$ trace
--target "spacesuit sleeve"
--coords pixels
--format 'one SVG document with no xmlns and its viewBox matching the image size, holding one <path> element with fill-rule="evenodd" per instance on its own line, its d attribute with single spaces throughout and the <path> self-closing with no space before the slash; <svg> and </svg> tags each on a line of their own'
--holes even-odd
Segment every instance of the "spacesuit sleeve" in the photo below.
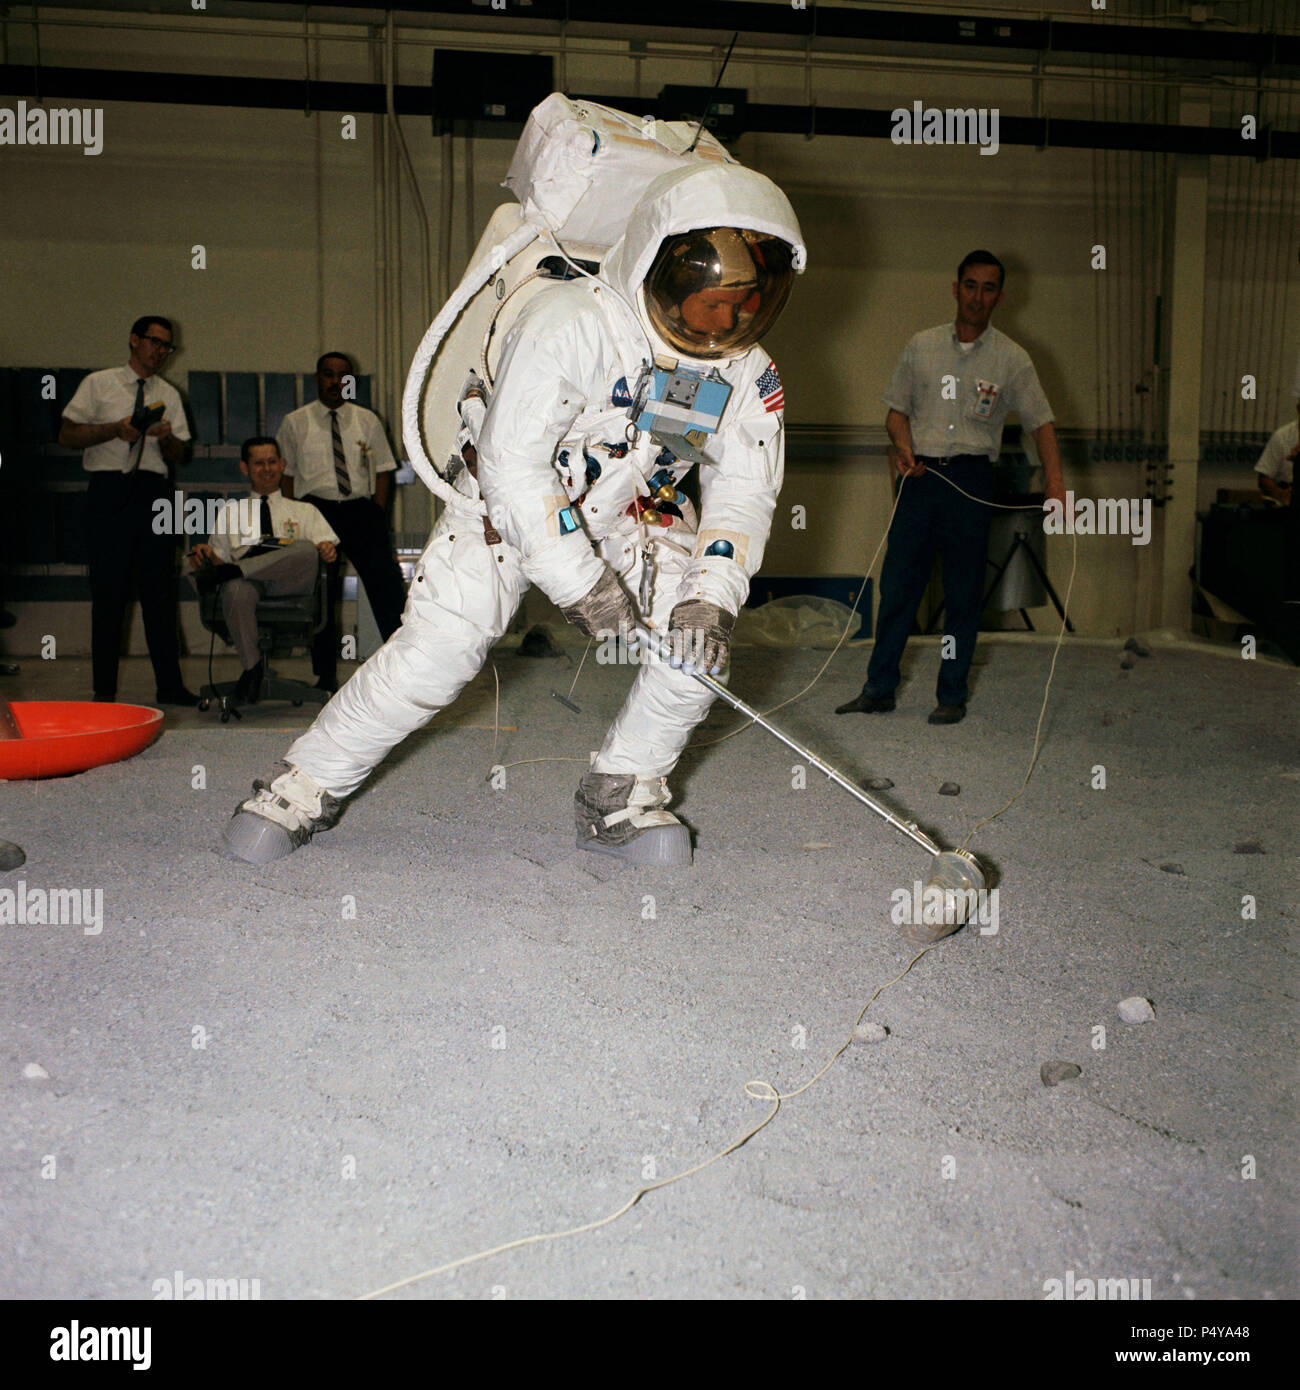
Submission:
<svg viewBox="0 0 1300 1390">
<path fill-rule="evenodd" d="M 678 589 L 678 600 L 703 599 L 737 615 L 748 596 L 750 581 L 761 563 L 783 477 L 784 461 L 783 409 L 768 409 L 755 383 L 775 370 L 762 359 L 747 377 L 732 420 L 724 425 L 710 451 L 716 461 L 699 467 L 701 503 L 700 524 L 693 560 Z M 769 386 L 767 401 L 774 398 Z"/>
<path fill-rule="evenodd" d="M 571 296 L 545 291 L 524 308 L 505 339 L 488 410 L 477 442 L 479 483 L 491 523 L 521 555 L 523 573 L 560 607 L 570 606 L 588 594 L 602 576 L 605 565 L 593 550 L 553 466 L 556 450 L 588 400 L 587 376 L 602 362 L 599 321 L 594 304 L 589 310 Z"/>
</svg>

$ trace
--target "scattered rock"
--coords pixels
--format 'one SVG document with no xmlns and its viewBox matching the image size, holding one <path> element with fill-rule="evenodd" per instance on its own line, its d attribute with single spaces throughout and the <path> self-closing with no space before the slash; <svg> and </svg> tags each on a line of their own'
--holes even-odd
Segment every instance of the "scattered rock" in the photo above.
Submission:
<svg viewBox="0 0 1300 1390">
<path fill-rule="evenodd" d="M 1151 656 L 1151 649 L 1146 645 L 1134 637 L 1130 637 L 1124 645 L 1124 651 L 1133 653 L 1142 658 L 1146 658 Z"/>
<path fill-rule="evenodd" d="M 1118 1013 L 1122 1020 L 1132 1023 L 1139 1023 L 1154 1020 L 1155 1016 L 1154 1008 L 1149 1000 L 1141 996 L 1133 996 L 1120 1001 L 1118 1008 Z"/>
<path fill-rule="evenodd" d="M 865 781 L 864 785 L 868 790 L 879 791 L 887 790 L 894 787 L 895 783 L 889 777 L 873 777 Z"/>
<path fill-rule="evenodd" d="M 518 652 L 520 656 L 534 658 L 557 657 L 563 654 L 556 645 L 547 627 L 543 624 L 537 624 L 528 630 L 522 639 Z"/>
<path fill-rule="evenodd" d="M 1186 872 L 1183 866 L 1176 862 L 1167 862 L 1159 865 L 1159 868 L 1164 872 L 1180 876 L 1186 876 Z"/>
<path fill-rule="evenodd" d="M 1081 1075 L 1081 1067 L 1075 1063 L 1058 1060 L 1043 1062 L 1040 1071 L 1040 1076 L 1044 1087 L 1053 1087 L 1064 1081 L 1072 1080 Z"/>
<path fill-rule="evenodd" d="M 1252 839 L 1240 842 L 1234 846 L 1234 854 L 1264 854 L 1265 850 L 1260 842 Z"/>
<path fill-rule="evenodd" d="M 1127 657 L 1120 661 L 1120 669 L 1127 670 L 1133 669 L 1135 663 Z"/>
<path fill-rule="evenodd" d="M 22 866 L 25 862 L 25 852 L 16 844 L 6 840 L 0 840 L 0 871 L 9 871 Z"/>
<path fill-rule="evenodd" d="M 946 781 L 939 787 L 939 794 L 947 796 L 957 796 L 960 792 L 960 785 L 951 781 Z"/>
<path fill-rule="evenodd" d="M 854 1029 L 853 1038 L 855 1042 L 866 1044 L 873 1044 L 885 1041 L 888 1035 L 888 1031 L 883 1025 L 873 1022 L 864 1022 Z"/>
<path fill-rule="evenodd" d="M 1107 727 L 1113 725 L 1118 716 L 1112 711 L 1104 711 L 1101 720 L 1102 725 Z"/>
<path fill-rule="evenodd" d="M 48 1073 L 39 1063 L 31 1062 L 26 1065 L 23 1070 L 23 1075 L 25 1079 L 34 1080 L 41 1080 L 48 1079 Z"/>
</svg>

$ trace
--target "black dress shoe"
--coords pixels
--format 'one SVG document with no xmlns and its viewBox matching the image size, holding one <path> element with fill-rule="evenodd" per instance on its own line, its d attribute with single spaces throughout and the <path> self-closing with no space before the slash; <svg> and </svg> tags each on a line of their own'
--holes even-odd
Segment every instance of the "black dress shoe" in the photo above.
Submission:
<svg viewBox="0 0 1300 1390">
<path fill-rule="evenodd" d="M 155 703 L 159 705 L 169 705 L 189 707 L 196 707 L 200 698 L 182 685 L 173 689 L 165 690 L 160 689 L 156 691 Z"/>
<path fill-rule="evenodd" d="M 895 709 L 895 697 L 891 695 L 878 698 L 870 697 L 864 692 L 854 699 L 835 708 L 836 713 L 860 712 L 872 714 L 890 712 Z"/>
<path fill-rule="evenodd" d="M 966 705 L 940 704 L 928 715 L 928 723 L 935 725 L 955 724 L 964 718 L 966 713 Z"/>
<path fill-rule="evenodd" d="M 260 659 L 254 667 L 244 670 L 239 677 L 234 694 L 235 702 L 242 704 L 257 704 L 260 698 L 261 689 L 266 670 L 265 659 Z"/>
</svg>

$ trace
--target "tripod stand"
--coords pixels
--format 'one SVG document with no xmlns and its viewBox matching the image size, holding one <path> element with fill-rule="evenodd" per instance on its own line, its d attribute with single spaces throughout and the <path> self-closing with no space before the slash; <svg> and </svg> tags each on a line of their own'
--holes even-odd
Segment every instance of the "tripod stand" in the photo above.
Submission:
<svg viewBox="0 0 1300 1390">
<path fill-rule="evenodd" d="M 1075 628 L 1067 616 L 1058 595 L 1029 540 L 1030 533 L 1026 530 L 1017 530 L 1008 552 L 1000 564 L 996 566 L 993 578 L 985 591 L 981 606 L 981 613 L 1018 553 L 1022 550 L 1042 584 L 1058 614 L 1065 622 L 1067 632 L 1073 633 Z M 926 633 L 931 634 L 937 630 L 946 604 L 941 602 L 927 624 Z M 1034 626 L 1026 609 L 1022 607 L 1018 610 L 1026 625 L 1026 630 L 1035 631 Z"/>
</svg>

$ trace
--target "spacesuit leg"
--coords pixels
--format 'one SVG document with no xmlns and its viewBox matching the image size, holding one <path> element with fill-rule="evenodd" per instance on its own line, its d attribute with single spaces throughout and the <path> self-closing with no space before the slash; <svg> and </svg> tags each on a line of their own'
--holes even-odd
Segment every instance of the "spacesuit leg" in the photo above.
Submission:
<svg viewBox="0 0 1300 1390">
<path fill-rule="evenodd" d="M 341 799 L 356 789 L 392 748 L 451 703 L 481 668 L 492 645 L 504 634 L 528 586 L 514 550 L 505 544 L 486 545 L 480 519 L 450 512 L 443 516 L 416 569 L 401 626 L 329 702 L 308 731 L 293 743 L 284 758 L 291 770 L 242 805 L 227 829 L 227 845 L 236 856 L 258 864 L 287 854 L 338 817 Z"/>
<path fill-rule="evenodd" d="M 638 863 L 682 865 L 691 863 L 690 832 L 665 809 L 672 798 L 666 781 L 697 725 L 705 718 L 715 696 L 703 685 L 662 660 L 643 659 L 631 689 L 579 789 L 577 800 L 579 844 Z M 650 616 L 655 630 L 666 634 L 683 572 L 690 560 L 658 546 Z M 640 560 L 626 582 L 631 593 L 638 592 Z"/>
</svg>

